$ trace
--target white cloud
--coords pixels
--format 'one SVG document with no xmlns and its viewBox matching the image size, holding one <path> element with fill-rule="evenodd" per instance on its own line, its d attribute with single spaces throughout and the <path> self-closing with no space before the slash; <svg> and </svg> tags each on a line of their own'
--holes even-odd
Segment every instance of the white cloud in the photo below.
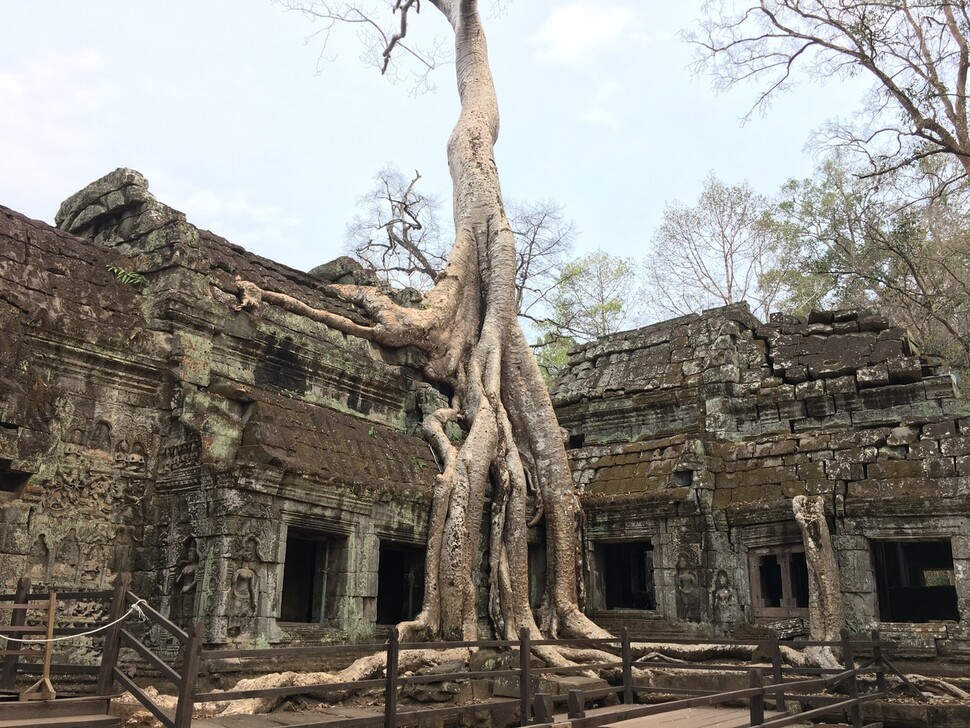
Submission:
<svg viewBox="0 0 970 728">
<path fill-rule="evenodd" d="M 530 40 L 535 48 L 535 56 L 537 61 L 574 67 L 586 65 L 601 55 L 615 51 L 628 44 L 642 42 L 645 36 L 636 32 L 638 14 L 629 6 L 583 0 L 556 7 Z"/>
<path fill-rule="evenodd" d="M 253 192 L 246 188 L 235 188 L 215 191 L 167 174 L 159 169 L 148 176 L 151 191 L 159 201 L 185 213 L 189 223 L 208 230 L 250 250 L 272 251 L 272 255 L 284 260 L 297 249 L 298 229 L 302 223 L 299 217 L 287 213 L 278 205 L 257 200 Z"/>
</svg>

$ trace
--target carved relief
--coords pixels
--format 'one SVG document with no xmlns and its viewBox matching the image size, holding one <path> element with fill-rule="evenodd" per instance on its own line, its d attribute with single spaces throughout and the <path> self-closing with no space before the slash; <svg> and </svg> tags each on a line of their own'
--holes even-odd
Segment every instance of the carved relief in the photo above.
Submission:
<svg viewBox="0 0 970 728">
<path fill-rule="evenodd" d="M 40 533 L 36 538 L 27 557 L 27 576 L 35 583 L 45 583 L 49 581 L 50 573 L 50 562 L 49 564 L 50 551 L 46 541 L 46 534 Z"/>
<path fill-rule="evenodd" d="M 701 622 L 701 611 L 700 592 L 696 567 L 692 564 L 688 554 L 683 551 L 678 557 L 676 572 L 676 607 L 678 620 L 692 622 Z"/>
<path fill-rule="evenodd" d="M 182 565 L 176 577 L 174 595 L 173 614 L 184 622 L 191 621 L 195 616 L 197 595 L 202 577 L 202 570 L 199 542 L 194 536 L 190 536 L 185 539 L 183 546 L 185 552 L 181 556 Z"/>
<path fill-rule="evenodd" d="M 52 577 L 55 582 L 76 584 L 80 576 L 81 555 L 80 546 L 75 528 L 71 528 L 66 536 L 58 543 L 53 560 Z"/>
<path fill-rule="evenodd" d="M 252 618 L 256 616 L 259 591 L 260 587 L 259 568 L 261 559 L 259 553 L 259 543 L 257 537 L 249 535 L 244 541 L 241 556 L 242 563 L 232 574 L 230 589 L 230 625 L 229 632 L 233 637 L 251 629 Z"/>
<path fill-rule="evenodd" d="M 726 571 L 722 569 L 716 573 L 712 596 L 712 621 L 716 624 L 729 625 L 739 620 L 741 615 L 736 593 L 730 582 Z"/>
<path fill-rule="evenodd" d="M 106 452 L 111 452 L 111 425 L 107 422 L 103 420 L 99 420 L 95 425 L 90 445 L 92 449 L 100 450 Z"/>
</svg>

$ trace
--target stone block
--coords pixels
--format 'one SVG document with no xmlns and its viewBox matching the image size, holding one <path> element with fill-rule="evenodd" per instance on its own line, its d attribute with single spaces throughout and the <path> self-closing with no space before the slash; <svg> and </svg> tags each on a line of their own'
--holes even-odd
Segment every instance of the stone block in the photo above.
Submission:
<svg viewBox="0 0 970 728">
<path fill-rule="evenodd" d="M 919 431 L 917 427 L 913 426 L 901 426 L 892 428 L 887 435 L 886 440 L 887 444 L 894 446 L 917 442 Z"/>
<path fill-rule="evenodd" d="M 922 461 L 923 471 L 927 477 L 936 479 L 954 477 L 957 473 L 954 458 L 942 457 L 931 458 L 927 458 Z"/>
<path fill-rule="evenodd" d="M 908 446 L 908 455 L 909 459 L 917 459 L 934 457 L 940 455 L 940 449 L 938 441 L 931 439 L 923 439 Z"/>
<path fill-rule="evenodd" d="M 859 368 L 856 372 L 856 379 L 860 388 L 882 386 L 889 383 L 889 374 L 888 367 L 884 364 L 877 365 Z"/>
<path fill-rule="evenodd" d="M 824 396 L 824 382 L 817 380 L 815 381 L 809 381 L 795 385 L 795 398 L 798 400 L 803 400 L 816 398 Z"/>
<path fill-rule="evenodd" d="M 901 356 L 892 358 L 887 361 L 887 365 L 891 384 L 906 384 L 920 381 L 922 377 L 922 365 L 919 357 L 906 357 Z"/>
<path fill-rule="evenodd" d="M 872 479 L 887 479 L 910 478 L 919 477 L 923 475 L 923 464 L 917 461 L 895 460 L 893 461 L 881 461 L 869 464 L 866 467 L 867 476 Z"/>
<path fill-rule="evenodd" d="M 922 438 L 939 439 L 956 435 L 956 422 L 953 420 L 947 420 L 940 422 L 924 424 L 922 428 Z"/>
<path fill-rule="evenodd" d="M 829 396 L 825 396 L 805 400 L 806 412 L 807 416 L 816 418 L 831 415 L 836 412 L 836 407 L 834 399 Z"/>
<path fill-rule="evenodd" d="M 939 450 L 942 455 L 956 457 L 970 454 L 970 436 L 957 436 L 944 438 L 939 441 Z"/>
</svg>

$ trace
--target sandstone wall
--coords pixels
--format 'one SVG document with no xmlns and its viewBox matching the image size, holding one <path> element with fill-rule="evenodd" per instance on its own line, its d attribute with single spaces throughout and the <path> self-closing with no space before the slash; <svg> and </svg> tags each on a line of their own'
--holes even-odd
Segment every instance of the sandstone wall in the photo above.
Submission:
<svg viewBox="0 0 970 728">
<path fill-rule="evenodd" d="M 103 585 L 119 570 L 135 571 L 135 590 L 181 622 L 206 621 L 210 642 L 295 639 L 277 624 L 287 533 L 293 529 L 340 540 L 328 588 L 340 605 L 330 624 L 348 634 L 367 635 L 374 625 L 380 543 L 423 544 L 430 485 L 436 468 L 427 446 L 414 432 L 422 410 L 441 398 L 418 379 L 415 352 L 389 352 L 270 306 L 255 312 L 236 312 L 235 275 L 363 321 L 361 314 L 328 295 L 320 280 L 254 255 L 186 222 L 184 215 L 154 200 L 140 174 L 120 169 L 68 199 L 57 215 L 59 230 L 4 209 L 0 215 L 0 412 L 0 520 L 0 588 L 9 591 L 24 572 L 40 584 L 61 587 Z"/>
<path fill-rule="evenodd" d="M 970 567 L 970 412 L 958 396 L 954 380 L 934 357 L 922 356 L 904 331 L 864 311 L 815 312 L 805 320 L 777 316 L 764 326 L 740 307 L 727 307 L 602 339 L 572 352 L 569 371 L 553 386 L 554 402 L 574 446 L 570 454 L 587 513 L 587 546 L 590 565 L 590 607 L 604 624 L 633 619 L 646 633 L 737 632 L 759 624 L 790 635 L 806 631 L 807 611 L 793 610 L 794 618 L 768 617 L 754 608 L 752 560 L 759 554 L 794 548 L 801 544 L 790 506 L 795 495 L 823 496 L 838 547 L 843 594 L 849 626 L 857 630 L 881 627 L 915 647 L 934 652 L 938 644 L 963 645 L 966 639 L 965 620 L 923 624 L 891 624 L 881 620 L 873 551 L 876 542 L 945 541 L 951 544 L 959 610 L 970 617 L 970 582 L 962 578 Z M 597 550 L 611 543 L 640 540 L 651 542 L 658 606 L 649 615 L 604 611 L 603 577 L 595 568 Z"/>
</svg>

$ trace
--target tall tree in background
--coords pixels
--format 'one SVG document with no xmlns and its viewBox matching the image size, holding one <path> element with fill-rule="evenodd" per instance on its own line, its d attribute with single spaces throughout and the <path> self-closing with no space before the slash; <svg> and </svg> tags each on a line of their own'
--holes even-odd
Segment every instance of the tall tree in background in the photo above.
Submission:
<svg viewBox="0 0 970 728">
<path fill-rule="evenodd" d="M 488 558 L 487 600 L 489 615 L 497 634 L 508 639 L 524 628 L 533 635 L 606 636 L 580 609 L 577 596 L 581 574 L 577 539 L 579 506 L 560 430 L 539 367 L 519 325 L 517 316 L 515 237 L 503 206 L 493 149 L 498 133 L 498 107 L 489 65 L 484 31 L 475 0 L 431 0 L 431 5 L 444 15 L 454 32 L 456 74 L 461 110 L 447 148 L 453 187 L 455 234 L 447 263 L 424 298 L 423 308 L 403 308 L 376 288 L 331 284 L 328 293 L 365 310 L 371 323 L 361 325 L 327 309 L 315 309 L 282 293 L 262 290 L 250 282 L 240 281 L 241 308 L 270 303 L 322 322 L 326 326 L 391 347 L 416 347 L 426 354 L 425 375 L 451 396 L 449 406 L 426 414 L 423 431 L 444 467 L 435 482 L 428 537 L 424 606 L 415 620 L 401 625 L 402 640 L 427 638 L 476 639 L 480 622 L 477 589 L 483 558 Z M 364 29 L 376 29 L 385 60 L 402 47 L 417 0 L 394 0 L 387 30 L 355 4 L 312 2 L 303 6 L 326 23 L 354 22 Z M 538 623 L 530 606 L 527 561 L 527 527 L 533 515 L 528 500 L 533 494 L 545 519 L 547 578 Z M 445 423 L 455 422 L 465 431 L 465 440 L 455 445 L 445 433 Z M 487 554 L 478 548 L 486 503 L 489 509 Z"/>
<path fill-rule="evenodd" d="M 967 0 L 875 0 L 852 2 L 841 0 L 716 0 L 705 5 L 706 19 L 691 39 L 698 44 L 700 65 L 711 72 L 723 88 L 743 82 L 762 82 L 755 106 L 765 107 L 775 93 L 791 87 L 801 72 L 815 78 L 867 76 L 873 83 L 855 124 L 833 124 L 829 133 L 834 142 L 865 155 L 869 174 L 880 174 L 905 167 L 916 161 L 942 155 L 951 156 L 957 164 L 948 169 L 956 173 L 949 181 L 970 176 L 970 131 L 967 114 L 967 80 L 970 69 L 970 19 Z"/>
<path fill-rule="evenodd" d="M 695 206 L 688 206 L 679 202 L 667 203 L 661 224 L 655 233 L 647 260 L 647 279 L 649 286 L 649 304 L 658 316 L 679 316 L 712 307 L 747 301 L 755 315 L 765 321 L 783 292 L 782 282 L 777 276 L 765 275 L 768 271 L 784 267 L 781 259 L 786 249 L 779 237 L 779 231 L 768 214 L 770 206 L 768 199 L 754 192 L 747 183 L 728 185 L 709 174 Z"/>
<path fill-rule="evenodd" d="M 794 252 L 792 268 L 777 272 L 789 294 L 787 309 L 797 311 L 812 307 L 857 306 L 877 309 L 918 336 L 926 351 L 943 357 L 952 365 L 970 371 L 970 200 L 965 186 L 951 187 L 952 171 L 935 169 L 947 160 L 923 161 L 921 177 L 897 172 L 875 180 L 859 174 L 844 158 L 834 157 L 821 166 L 815 179 L 787 182 L 777 217 Z"/>
<path fill-rule="evenodd" d="M 601 250 L 585 255 L 563 266 L 559 279 L 550 298 L 550 318 L 540 323 L 544 330 L 584 342 L 628 328 L 639 323 L 639 311 L 636 306 L 639 283 L 635 264 L 632 259 L 614 256 Z"/>
<path fill-rule="evenodd" d="M 374 187 L 358 200 L 358 212 L 347 226 L 347 251 L 367 267 L 377 272 L 384 281 L 393 286 L 429 289 L 447 261 L 447 248 L 440 220 L 440 205 L 438 199 L 418 191 L 417 185 L 422 176 L 416 171 L 410 179 L 392 165 L 387 165 L 374 176 Z"/>
<path fill-rule="evenodd" d="M 546 318 L 533 320 L 541 334 L 533 346 L 547 381 L 551 381 L 566 364 L 569 349 L 578 344 L 640 324 L 642 320 L 640 285 L 635 264 L 632 259 L 611 255 L 601 250 L 580 257 L 562 266 L 557 280 L 547 296 Z"/>
<path fill-rule="evenodd" d="M 391 286 L 410 286 L 423 291 L 430 290 L 447 263 L 448 242 L 437 196 L 427 196 L 417 188 L 421 175 L 417 172 L 410 178 L 389 164 L 374 177 L 375 186 L 359 200 L 359 210 L 347 227 L 347 251 Z M 506 203 L 507 214 L 515 241 L 516 253 L 515 277 L 517 313 L 533 323 L 544 317 L 540 311 L 548 308 L 549 297 L 557 284 L 575 238 L 575 226 L 565 215 L 562 206 L 549 199 L 530 204 L 511 200 Z"/>
</svg>

